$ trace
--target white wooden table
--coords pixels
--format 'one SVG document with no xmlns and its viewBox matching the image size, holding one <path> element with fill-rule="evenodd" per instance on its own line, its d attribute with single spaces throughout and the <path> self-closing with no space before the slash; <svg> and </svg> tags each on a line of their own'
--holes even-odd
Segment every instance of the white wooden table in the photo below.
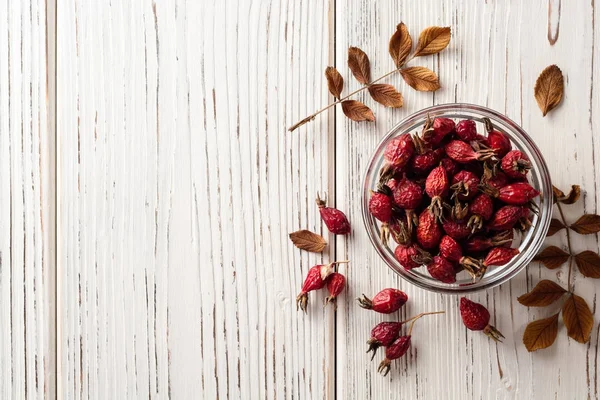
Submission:
<svg viewBox="0 0 600 400">
<path fill-rule="evenodd" d="M 600 97 L 594 81 L 600 79 L 600 8 L 591 1 L 373 1 L 365 0 L 291 1 L 166 1 L 0 0 L 0 398 L 252 398 L 425 399 L 536 398 L 581 399 L 598 397 L 598 324 L 586 346 L 568 339 L 563 327 L 553 347 L 530 355 L 520 341 L 527 321 L 550 315 L 550 310 L 526 310 L 515 299 L 546 276 L 566 285 L 566 272 L 533 265 L 507 284 L 469 297 L 490 307 L 494 324 L 508 337 L 498 345 L 463 328 L 457 311 L 458 297 L 428 293 L 407 284 L 386 268 L 370 245 L 360 217 L 361 177 L 373 148 L 391 126 L 409 114 L 429 105 L 458 101 L 481 104 L 505 113 L 532 134 L 547 159 L 555 184 L 564 187 L 577 182 L 587 191 L 581 203 L 568 209 L 568 218 L 598 210 L 600 163 L 594 162 L 600 148 Z M 337 110 L 325 114 L 291 134 L 285 128 L 330 101 L 323 74 L 326 65 L 336 65 L 346 79 L 346 89 L 358 89 L 345 64 L 347 47 L 360 46 L 371 58 L 374 77 L 392 69 L 386 43 L 400 20 L 405 22 L 414 38 L 428 25 L 452 26 L 453 38 L 447 51 L 419 61 L 439 74 L 443 88 L 433 94 L 412 91 L 396 76 L 387 79 L 404 93 L 405 108 L 390 111 L 359 95 L 376 113 L 377 123 L 351 123 Z M 381 377 L 365 352 L 371 326 L 386 318 L 360 309 L 354 299 L 362 293 L 372 294 L 385 287 L 399 287 L 412 298 L 400 317 L 430 310 L 447 310 L 445 316 L 425 318 L 415 329 L 415 346 L 387 377 Z M 296 311 L 295 299 L 309 266 L 334 259 L 350 259 L 348 290 L 340 297 L 338 310 L 320 308 L 321 294 L 313 298 L 307 316 Z M 326 234 L 313 200 L 317 191 L 328 191 L 330 200 L 346 212 L 355 230 L 348 238 L 328 236 L 329 245 L 323 256 L 298 251 L 286 236 L 301 227 Z M 544 67 L 555 62 L 562 69 L 567 83 L 563 105 L 543 119 L 533 97 L 534 81 Z M 575 288 L 595 309 L 598 283 L 575 272 Z M 598 236 L 578 237 L 574 250 L 599 249 Z M 550 242 L 565 245 L 560 233 Z"/>
</svg>

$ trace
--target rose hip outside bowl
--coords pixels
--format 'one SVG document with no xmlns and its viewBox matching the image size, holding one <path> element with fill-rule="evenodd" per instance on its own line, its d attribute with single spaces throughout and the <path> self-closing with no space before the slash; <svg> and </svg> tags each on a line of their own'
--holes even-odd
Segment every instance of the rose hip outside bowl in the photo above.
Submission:
<svg viewBox="0 0 600 400">
<path fill-rule="evenodd" d="M 519 273 L 533 258 L 541 247 L 549 227 L 552 215 L 552 186 L 548 169 L 538 148 L 530 137 L 514 122 L 498 112 L 477 105 L 456 103 L 429 107 L 411 115 L 391 129 L 378 145 L 369 163 L 365 174 L 362 201 L 363 220 L 370 239 L 378 253 L 392 270 L 411 283 L 428 290 L 446 293 L 464 293 L 487 289 L 504 283 Z M 528 183 L 541 193 L 533 201 L 540 211 L 532 216 L 531 225 L 525 232 L 515 233 L 512 247 L 518 248 L 520 252 L 505 265 L 489 268 L 480 280 L 474 280 L 464 271 L 458 274 L 455 283 L 444 283 L 431 277 L 424 266 L 418 268 L 407 270 L 398 262 L 394 255 L 396 243 L 390 238 L 388 246 L 384 245 L 380 239 L 382 224 L 371 215 L 368 206 L 372 190 L 376 192 L 381 168 L 385 165 L 384 152 L 389 141 L 405 133 L 420 134 L 428 116 L 432 119 L 439 117 L 450 118 L 456 122 L 466 119 L 476 121 L 478 133 L 485 134 L 483 118 L 488 118 L 492 123 L 494 128 L 508 136 L 512 145 L 512 149 L 519 150 L 527 156 L 532 164 L 528 176 Z"/>
</svg>

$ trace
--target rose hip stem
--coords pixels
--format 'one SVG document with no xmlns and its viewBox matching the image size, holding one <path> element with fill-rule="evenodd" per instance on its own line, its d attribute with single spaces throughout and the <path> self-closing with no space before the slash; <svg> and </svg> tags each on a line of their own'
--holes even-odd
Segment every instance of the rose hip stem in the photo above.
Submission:
<svg viewBox="0 0 600 400">
<path fill-rule="evenodd" d="M 415 322 L 424 316 L 428 315 L 441 314 L 445 313 L 445 311 L 438 311 L 434 312 L 427 312 L 418 314 L 404 321 L 400 321 L 404 324 L 410 322 L 411 322 L 407 335 L 411 335 L 412 330 Z"/>
</svg>

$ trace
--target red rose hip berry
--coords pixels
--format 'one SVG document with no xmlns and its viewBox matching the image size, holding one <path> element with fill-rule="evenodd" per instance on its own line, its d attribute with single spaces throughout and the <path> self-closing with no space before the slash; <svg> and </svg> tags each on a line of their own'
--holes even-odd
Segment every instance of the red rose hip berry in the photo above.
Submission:
<svg viewBox="0 0 600 400">
<path fill-rule="evenodd" d="M 480 178 L 474 173 L 469 171 L 464 170 L 457 173 L 452 179 L 452 183 L 451 188 L 454 192 L 453 196 L 457 196 L 459 200 L 465 201 L 474 198 L 478 193 L 478 186 L 480 182 Z"/>
<path fill-rule="evenodd" d="M 442 230 L 433 213 L 430 210 L 426 209 L 419 215 L 419 222 L 416 231 L 417 242 L 425 249 L 431 249 L 437 247 L 441 239 L 442 234 Z"/>
<path fill-rule="evenodd" d="M 452 140 L 445 146 L 445 150 L 448 157 L 455 161 L 459 163 L 469 163 L 472 161 L 481 161 L 489 159 L 493 157 L 494 155 L 493 151 L 486 149 L 475 151 L 473 149 L 470 145 L 462 141 L 456 140 Z"/>
<path fill-rule="evenodd" d="M 409 166 L 409 170 L 413 172 L 418 175 L 424 175 L 426 174 L 439 164 L 445 153 L 443 148 L 439 148 L 437 149 L 428 151 L 422 154 L 418 154 L 413 157 L 410 162 Z"/>
<path fill-rule="evenodd" d="M 488 195 L 484 194 L 480 194 L 471 202 L 470 206 L 471 216 L 468 221 L 467 226 L 472 229 L 472 232 L 482 229 L 484 222 L 489 220 L 492 217 L 494 209 L 492 199 Z"/>
<path fill-rule="evenodd" d="M 527 173 L 531 168 L 531 163 L 529 159 L 525 154 L 518 150 L 512 150 L 507 153 L 502 159 L 501 163 L 501 167 L 504 172 L 509 177 L 514 179 L 518 179 L 526 177 Z"/>
<path fill-rule="evenodd" d="M 497 157 L 502 157 L 508 153 L 511 149 L 511 145 L 510 140 L 505 134 L 496 130 L 492 130 L 492 131 L 488 133 L 488 144 Z"/>
<path fill-rule="evenodd" d="M 389 288 L 382 290 L 371 299 L 367 298 L 364 294 L 362 298 L 357 299 L 361 307 L 375 311 L 379 313 L 388 314 L 398 311 L 406 302 L 408 300 L 408 296 L 403 292 L 397 289 Z"/>
<path fill-rule="evenodd" d="M 523 209 L 528 211 L 527 207 L 506 205 L 500 208 L 496 212 L 487 226 L 488 229 L 496 231 L 503 231 L 507 230 L 512 229 L 522 216 L 524 212 Z"/>
<path fill-rule="evenodd" d="M 386 376 L 389 372 L 391 368 L 391 361 L 399 358 L 405 355 L 410 347 L 411 339 L 411 335 L 405 335 L 407 336 L 402 336 L 397 339 L 389 346 L 386 349 L 385 355 L 386 355 L 385 359 L 381 362 L 378 368 L 378 372 Z"/>
<path fill-rule="evenodd" d="M 409 270 L 420 267 L 424 263 L 428 261 L 429 257 L 428 253 L 419 248 L 415 243 L 410 245 L 398 245 L 394 252 L 395 257 L 402 266 L 407 270 Z"/>
<path fill-rule="evenodd" d="M 341 211 L 330 207 L 326 207 L 326 200 L 322 200 L 317 193 L 317 198 L 316 202 L 318 206 L 321 217 L 330 232 L 339 235 L 345 235 L 349 233 L 351 229 L 349 223 L 345 214 Z"/>
<path fill-rule="evenodd" d="M 431 199 L 431 203 L 428 208 L 433 214 L 437 220 L 441 220 L 443 215 L 444 203 L 443 198 L 448 192 L 450 186 L 448 178 L 444 167 L 440 165 L 432 170 L 427 177 L 425 184 L 425 191 Z"/>
<path fill-rule="evenodd" d="M 469 228 L 466 221 L 458 221 L 447 219 L 442 224 L 443 229 L 446 234 L 454 239 L 459 241 L 464 239 L 468 237 L 471 233 L 471 228 Z"/>
<path fill-rule="evenodd" d="M 381 322 L 374 327 L 371 331 L 371 336 L 367 343 L 369 347 L 366 353 L 373 352 L 371 359 L 372 360 L 375 356 L 377 349 L 381 346 L 389 347 L 399 336 L 400 331 L 403 325 L 403 322 Z"/>
<path fill-rule="evenodd" d="M 477 236 L 468 239 L 464 244 L 465 250 L 471 253 L 479 252 L 487 250 L 493 247 L 509 245 L 513 240 L 513 230 L 511 229 L 499 233 L 493 237 Z"/>
<path fill-rule="evenodd" d="M 435 279 L 444 283 L 456 283 L 456 274 L 455 269 L 453 264 L 444 258 L 440 256 L 435 256 L 432 260 L 427 266 L 428 271 L 431 276 Z"/>
<path fill-rule="evenodd" d="M 450 261 L 455 262 L 459 262 L 463 255 L 462 249 L 460 245 L 456 240 L 446 234 L 440 241 L 439 250 L 441 256 Z"/>
<path fill-rule="evenodd" d="M 482 331 L 491 338 L 496 341 L 502 341 L 500 340 L 505 337 L 493 326 L 489 324 L 490 315 L 487 309 L 482 305 L 469 300 L 463 296 L 460 301 L 460 313 L 464 324 L 469 330 L 478 331 Z"/>
<path fill-rule="evenodd" d="M 327 277 L 333 273 L 333 266 L 342 263 L 346 263 L 349 261 L 339 261 L 328 264 L 313 266 L 308 272 L 301 290 L 296 299 L 297 309 L 299 308 L 306 313 L 306 309 L 308 302 L 308 293 L 325 287 Z"/>
<path fill-rule="evenodd" d="M 335 308 L 337 308 L 336 300 L 338 295 L 342 292 L 345 287 L 346 281 L 345 277 L 340 273 L 334 272 L 326 278 L 326 284 L 329 294 L 325 299 L 324 305 L 331 303 L 333 303 Z"/>
<path fill-rule="evenodd" d="M 460 120 L 456 125 L 455 131 L 457 136 L 462 140 L 467 142 L 471 141 L 476 140 L 477 136 L 476 125 L 474 121 L 470 120 Z"/>
<path fill-rule="evenodd" d="M 369 212 L 377 219 L 382 222 L 387 222 L 391 219 L 392 215 L 392 210 L 393 202 L 391 198 L 387 194 L 377 191 L 379 192 L 372 192 L 371 197 L 369 200 Z"/>
<path fill-rule="evenodd" d="M 391 140 L 387 145 L 384 154 L 385 159 L 396 168 L 402 167 L 408 163 L 412 157 L 415 151 L 415 147 L 412 138 L 409 134 L 404 134 Z"/>
</svg>

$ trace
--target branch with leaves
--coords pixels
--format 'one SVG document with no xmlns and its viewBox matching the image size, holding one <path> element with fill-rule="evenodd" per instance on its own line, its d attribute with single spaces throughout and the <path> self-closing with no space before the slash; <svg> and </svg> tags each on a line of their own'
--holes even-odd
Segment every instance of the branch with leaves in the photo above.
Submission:
<svg viewBox="0 0 600 400">
<path fill-rule="evenodd" d="M 349 98 L 366 89 L 375 101 L 387 107 L 398 108 L 403 106 L 403 96 L 391 84 L 378 84 L 378 82 L 395 73 L 399 72 L 406 83 L 413 88 L 419 91 L 437 91 L 440 87 L 439 80 L 436 74 L 428 68 L 418 66 L 414 67 L 406 67 L 405 65 L 414 58 L 438 53 L 447 47 L 451 38 L 451 32 L 450 27 L 429 27 L 421 32 L 414 52 L 411 55 L 412 45 L 412 39 L 405 24 L 401 22 L 392 36 L 389 43 L 389 53 L 397 68 L 376 79 L 371 80 L 370 61 L 365 52 L 356 47 L 350 47 L 348 51 L 348 66 L 356 80 L 364 86 L 342 97 L 344 82 L 343 78 L 335 67 L 327 67 L 325 71 L 329 91 L 337 100 L 289 127 L 289 131 L 293 131 L 299 127 L 315 119 L 317 115 L 336 105 L 341 103 L 342 110 L 347 117 L 354 121 L 375 121 L 375 117 L 371 109 L 361 102 Z"/>
<path fill-rule="evenodd" d="M 534 259 L 550 269 L 556 269 L 568 262 L 568 268 L 567 289 L 550 280 L 542 280 L 529 292 L 519 297 L 518 301 L 523 305 L 530 307 L 546 307 L 562 299 L 567 295 L 561 307 L 563 322 L 567 329 L 568 336 L 580 343 L 586 343 L 589 339 L 594 323 L 594 317 L 588 305 L 584 299 L 574 293 L 571 279 L 573 260 L 583 276 L 594 278 L 600 278 L 600 256 L 595 252 L 588 250 L 575 254 L 572 249 L 571 236 L 571 231 L 580 234 L 592 234 L 600 232 L 600 216 L 593 214 L 584 214 L 575 222 L 569 225 L 565 218 L 562 206 L 573 204 L 580 198 L 580 189 L 578 185 L 573 185 L 568 195 L 553 186 L 554 202 L 559 212 L 560 219 L 553 219 L 548 233 L 548 237 L 566 228 L 567 247 L 568 252 L 556 246 L 549 246 L 542 250 Z M 559 312 L 549 317 L 532 322 L 526 327 L 523 337 L 523 342 L 529 352 L 549 347 L 553 344 L 557 336 Z"/>
</svg>

